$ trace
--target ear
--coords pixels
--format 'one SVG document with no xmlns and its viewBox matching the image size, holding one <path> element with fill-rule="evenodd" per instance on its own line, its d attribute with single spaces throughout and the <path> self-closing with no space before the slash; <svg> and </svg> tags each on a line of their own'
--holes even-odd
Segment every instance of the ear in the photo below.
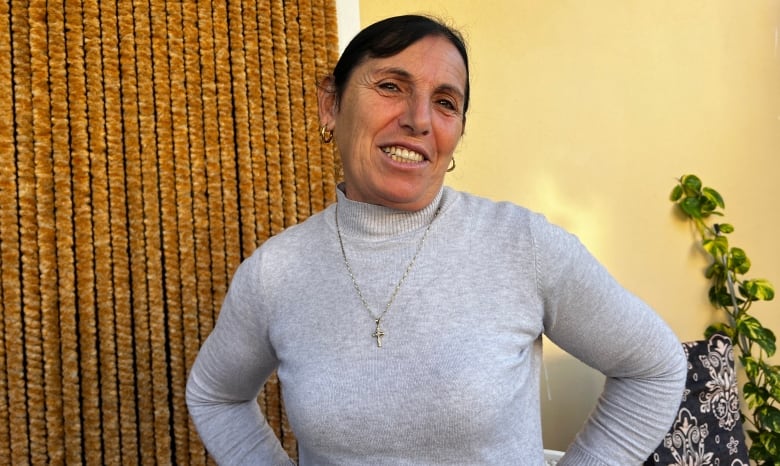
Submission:
<svg viewBox="0 0 780 466">
<path fill-rule="evenodd" d="M 322 79 L 318 88 L 318 99 L 320 124 L 325 126 L 332 130 L 337 112 L 337 106 L 338 106 L 336 90 L 333 76 L 330 75 Z"/>
</svg>

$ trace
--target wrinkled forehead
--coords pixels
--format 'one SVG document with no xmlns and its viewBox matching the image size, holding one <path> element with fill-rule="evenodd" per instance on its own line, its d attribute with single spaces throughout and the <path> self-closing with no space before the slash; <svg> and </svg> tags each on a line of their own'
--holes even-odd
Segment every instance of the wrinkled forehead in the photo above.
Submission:
<svg viewBox="0 0 780 466">
<path fill-rule="evenodd" d="M 356 68 L 350 78 L 374 80 L 385 78 L 392 78 L 411 83 L 449 90 L 465 98 L 468 77 L 465 64 L 458 50 L 444 37 L 430 36 L 411 44 L 396 54 L 384 57 L 366 57 Z"/>
</svg>

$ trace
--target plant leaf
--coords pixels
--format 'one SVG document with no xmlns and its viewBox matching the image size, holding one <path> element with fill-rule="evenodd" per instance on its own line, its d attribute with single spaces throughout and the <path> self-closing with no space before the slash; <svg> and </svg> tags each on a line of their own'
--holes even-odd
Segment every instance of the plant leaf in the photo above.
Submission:
<svg viewBox="0 0 780 466">
<path fill-rule="evenodd" d="M 725 323 L 721 322 L 710 325 L 705 331 L 705 338 L 708 339 L 715 334 L 719 334 L 724 335 L 728 337 L 733 341 L 735 337 L 735 332 L 734 328 Z"/>
<path fill-rule="evenodd" d="M 759 372 L 760 368 L 758 363 L 752 356 L 744 355 L 739 358 L 745 370 L 747 377 L 752 380 L 755 380 Z"/>
<path fill-rule="evenodd" d="M 720 233 L 724 234 L 728 234 L 733 232 L 734 231 L 734 227 L 730 224 L 726 223 L 719 223 L 721 224 L 717 224 L 718 230 Z"/>
<path fill-rule="evenodd" d="M 773 399 L 780 402 L 780 368 L 775 365 L 767 365 L 764 369 L 764 373 L 766 374 L 768 389 Z"/>
<path fill-rule="evenodd" d="M 729 249 L 728 239 L 724 236 L 718 236 L 710 239 L 706 239 L 702 241 L 702 245 L 705 250 L 717 260 L 719 261 L 721 257 L 727 253 Z"/>
<path fill-rule="evenodd" d="M 724 285 L 713 285 L 709 291 L 709 297 L 710 301 L 714 306 L 726 309 L 727 311 L 732 308 L 733 304 L 728 288 Z M 739 305 L 745 301 L 737 297 L 737 304 Z M 736 313 L 736 309 L 730 312 L 732 314 Z"/>
<path fill-rule="evenodd" d="M 763 466 L 774 466 L 777 461 L 780 444 L 780 435 L 776 432 L 763 430 L 760 432 L 747 431 L 751 441 L 751 445 L 749 449 L 749 458 L 755 462 L 755 464 Z"/>
<path fill-rule="evenodd" d="M 674 202 L 677 202 L 682 197 L 683 193 L 683 189 L 681 185 L 677 184 L 673 189 L 670 194 L 669 199 Z"/>
<path fill-rule="evenodd" d="M 721 195 L 717 191 L 713 189 L 708 187 L 703 187 L 702 192 L 703 196 L 707 198 L 710 202 L 716 206 L 716 207 L 725 208 L 725 204 L 723 199 Z"/>
<path fill-rule="evenodd" d="M 763 385 L 772 399 L 778 400 L 776 393 L 776 389 L 780 389 L 780 368 L 776 365 L 772 365 L 761 359 L 760 364 L 761 371 L 763 374 Z"/>
<path fill-rule="evenodd" d="M 749 297 L 755 300 L 771 301 L 774 297 L 774 289 L 772 284 L 767 279 L 755 279 L 746 281 L 743 285 Z"/>
<path fill-rule="evenodd" d="M 723 265 L 718 261 L 713 261 L 707 268 L 705 271 L 705 278 L 711 279 L 716 276 L 721 280 L 725 278 L 723 275 L 724 271 Z"/>
<path fill-rule="evenodd" d="M 744 274 L 748 272 L 751 266 L 751 263 L 744 250 L 738 247 L 734 247 L 729 251 L 728 260 L 728 268 L 739 274 Z"/>
<path fill-rule="evenodd" d="M 678 205 L 686 215 L 692 218 L 697 219 L 702 219 L 702 213 L 701 204 L 698 197 L 685 197 Z"/>
<path fill-rule="evenodd" d="M 776 430 L 771 432 L 762 432 L 759 436 L 761 442 L 770 458 L 773 458 L 775 462 L 780 455 L 780 435 Z"/>
<path fill-rule="evenodd" d="M 763 444 L 760 441 L 758 432 L 757 432 L 749 449 L 749 459 L 754 461 L 758 464 L 764 465 L 763 462 L 771 459 Z"/>
<path fill-rule="evenodd" d="M 765 405 L 755 409 L 755 415 L 759 420 L 761 426 L 769 430 L 776 432 L 780 431 L 780 410 L 779 410 L 773 406 Z"/>
<path fill-rule="evenodd" d="M 745 382 L 742 388 L 743 395 L 745 399 L 748 403 L 749 408 L 752 409 L 760 405 L 766 404 L 767 400 L 770 398 L 769 393 L 765 390 L 760 388 L 755 384 L 751 382 Z"/>
<path fill-rule="evenodd" d="M 680 184 L 682 185 L 686 195 L 688 196 L 695 195 L 699 195 L 702 187 L 702 183 L 700 179 L 695 175 L 683 175 L 680 180 Z"/>
<path fill-rule="evenodd" d="M 768 357 L 774 355 L 776 348 L 776 341 L 774 333 L 770 329 L 766 328 L 755 318 L 748 315 L 744 314 L 737 319 L 736 326 L 738 332 L 745 334 L 767 353 Z"/>
</svg>

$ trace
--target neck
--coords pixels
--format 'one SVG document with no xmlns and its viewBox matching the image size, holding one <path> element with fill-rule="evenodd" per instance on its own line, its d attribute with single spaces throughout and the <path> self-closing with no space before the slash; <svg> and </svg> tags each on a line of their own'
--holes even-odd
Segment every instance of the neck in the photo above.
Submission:
<svg viewBox="0 0 780 466">
<path fill-rule="evenodd" d="M 343 235 L 347 236 L 362 235 L 378 238 L 392 237 L 426 227 L 432 221 L 437 210 L 443 202 L 443 189 L 436 195 L 431 203 L 418 211 L 406 211 L 384 206 L 360 202 L 348 198 L 343 189 L 342 183 L 337 192 L 339 206 L 338 213 Z"/>
<path fill-rule="evenodd" d="M 345 195 L 347 199 L 357 202 L 386 207 L 394 210 L 410 212 L 415 212 L 424 209 L 436 200 L 440 195 L 443 185 L 439 184 L 438 188 L 432 187 L 421 196 L 409 199 L 398 200 L 381 197 L 368 197 L 360 195 L 358 191 L 351 189 L 349 184 L 345 181 L 339 184 L 339 188 Z"/>
</svg>

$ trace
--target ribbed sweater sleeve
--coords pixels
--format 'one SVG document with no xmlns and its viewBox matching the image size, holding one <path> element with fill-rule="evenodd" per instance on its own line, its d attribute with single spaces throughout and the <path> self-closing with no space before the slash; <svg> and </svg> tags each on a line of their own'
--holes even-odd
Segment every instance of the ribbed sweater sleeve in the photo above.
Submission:
<svg viewBox="0 0 780 466">
<path fill-rule="evenodd" d="M 282 448 L 279 441 L 260 411 L 257 397 L 262 386 L 278 364 L 269 340 L 267 311 L 259 298 L 262 294 L 259 270 L 261 263 L 256 260 L 243 262 L 234 275 L 229 290 L 221 308 L 217 324 L 201 348 L 189 376 L 186 393 L 189 413 L 208 452 L 222 464 L 241 465 L 286 465 L 293 464 Z"/>
<path fill-rule="evenodd" d="M 684 387 L 687 365 L 682 346 L 674 333 L 647 304 L 620 286 L 599 262 L 591 256 L 573 235 L 549 224 L 539 216 L 532 216 L 531 226 L 535 247 L 539 292 L 545 300 L 545 333 L 557 345 L 606 376 L 605 387 L 596 407 L 559 465 L 593 466 L 610 465 L 621 466 L 642 464 L 663 438 L 676 413 Z"/>
</svg>

